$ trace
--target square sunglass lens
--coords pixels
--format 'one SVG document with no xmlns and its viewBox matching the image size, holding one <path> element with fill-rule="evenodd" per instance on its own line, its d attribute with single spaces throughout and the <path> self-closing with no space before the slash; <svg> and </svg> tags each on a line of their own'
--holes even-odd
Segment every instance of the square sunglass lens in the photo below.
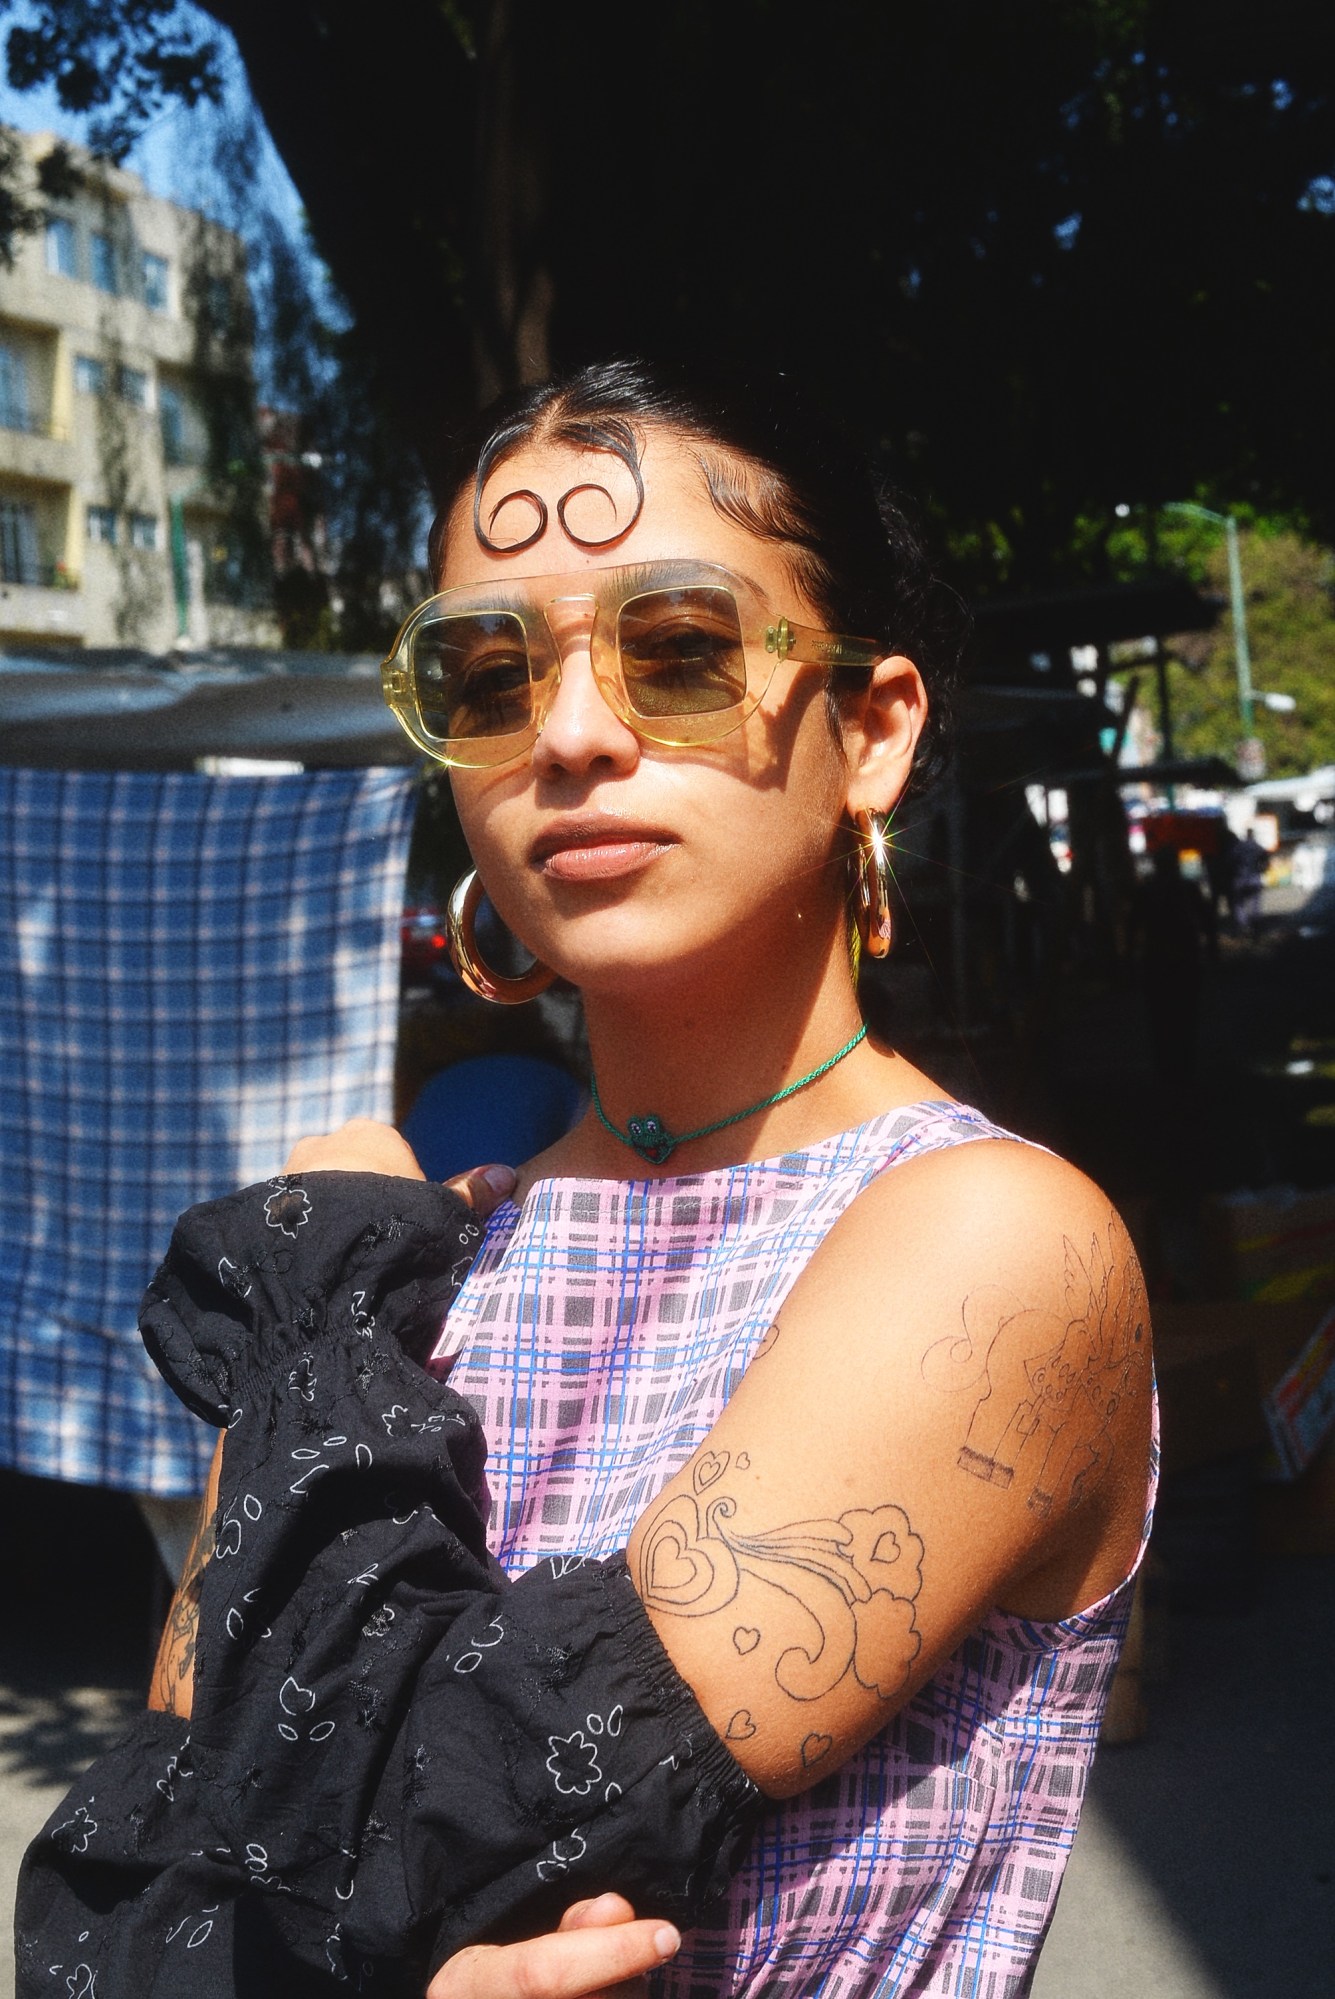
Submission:
<svg viewBox="0 0 1335 1999">
<path fill-rule="evenodd" d="M 733 709 L 746 699 L 746 664 L 737 602 L 730 591 L 720 586 L 691 586 L 650 592 L 627 602 L 620 611 L 617 634 L 622 671 L 629 700 L 635 712 L 647 718 L 686 714 L 706 714 Z"/>
<path fill-rule="evenodd" d="M 528 651 L 522 621 L 510 612 L 483 612 L 446 616 L 424 624 L 414 638 L 412 660 L 413 692 L 423 729 L 440 741 L 507 735 L 521 731 L 528 725 L 531 709 Z"/>
</svg>

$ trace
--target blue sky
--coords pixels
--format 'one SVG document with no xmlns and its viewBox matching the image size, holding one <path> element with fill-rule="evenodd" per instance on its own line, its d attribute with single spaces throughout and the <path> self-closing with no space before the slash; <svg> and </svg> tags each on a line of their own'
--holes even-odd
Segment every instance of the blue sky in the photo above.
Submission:
<svg viewBox="0 0 1335 1999">
<path fill-rule="evenodd" d="M 225 93 L 222 106 L 170 107 L 158 116 L 125 162 L 155 194 L 201 210 L 253 240 L 259 216 L 276 217 L 288 239 L 307 251 L 309 282 L 324 317 L 337 322 L 342 312 L 329 290 L 321 264 L 307 246 L 301 200 L 251 98 L 245 70 L 231 37 L 210 18 L 205 25 L 221 46 Z M 77 144 L 85 142 L 89 120 L 62 110 L 53 87 L 19 93 L 10 87 L 0 55 L 0 121 L 28 131 L 50 131 Z M 252 180 L 244 195 L 226 184 L 213 163 L 217 141 L 226 128 L 251 115 L 259 128 Z M 256 360 L 263 394 L 266 372 L 262 316 Z M 4 27 L 24 18 L 21 5 L 5 16 Z"/>
<path fill-rule="evenodd" d="M 223 106 L 170 107 L 156 119 L 125 164 L 143 178 L 152 192 L 192 207 L 199 207 L 234 225 L 243 218 L 221 212 L 229 204 L 210 169 L 214 145 L 221 121 L 253 109 L 243 65 L 230 36 L 211 19 L 205 24 L 222 49 L 226 96 Z M 12 90 L 0 60 L 0 121 L 31 131 L 48 130 L 77 143 L 85 140 L 88 120 L 62 110 L 53 87 L 26 92 Z M 276 149 L 260 120 L 262 138 L 256 165 L 255 195 L 297 236 L 302 232 L 301 202 Z M 21 6 L 5 17 L 5 27 L 24 19 Z"/>
</svg>

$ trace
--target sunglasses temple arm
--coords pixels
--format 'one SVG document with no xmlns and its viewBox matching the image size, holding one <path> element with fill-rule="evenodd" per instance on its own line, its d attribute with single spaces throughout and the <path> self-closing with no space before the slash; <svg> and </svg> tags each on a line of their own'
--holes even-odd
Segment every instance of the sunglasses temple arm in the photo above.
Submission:
<svg viewBox="0 0 1335 1999">
<path fill-rule="evenodd" d="M 802 627 L 782 617 L 776 625 L 767 627 L 765 633 L 765 650 L 781 658 L 803 664 L 823 665 L 830 668 L 871 668 L 888 653 L 885 644 L 875 640 L 832 633 L 818 628 Z"/>
</svg>

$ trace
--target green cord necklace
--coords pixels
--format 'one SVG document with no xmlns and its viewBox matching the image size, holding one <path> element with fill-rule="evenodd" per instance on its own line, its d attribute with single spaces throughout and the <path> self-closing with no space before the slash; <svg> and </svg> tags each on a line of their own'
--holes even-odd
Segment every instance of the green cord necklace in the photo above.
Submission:
<svg viewBox="0 0 1335 1999">
<path fill-rule="evenodd" d="M 699 1128 L 679 1135 L 671 1134 L 656 1114 L 630 1117 L 627 1130 L 623 1131 L 608 1118 L 601 1103 L 595 1076 L 591 1076 L 592 1101 L 598 1119 L 609 1133 L 648 1162 L 656 1165 L 665 1164 L 679 1145 L 714 1134 L 782 1102 L 813 1084 L 848 1056 L 865 1038 L 867 1031 L 865 1023 L 840 1050 L 806 1075 L 751 1106 Z"/>
</svg>

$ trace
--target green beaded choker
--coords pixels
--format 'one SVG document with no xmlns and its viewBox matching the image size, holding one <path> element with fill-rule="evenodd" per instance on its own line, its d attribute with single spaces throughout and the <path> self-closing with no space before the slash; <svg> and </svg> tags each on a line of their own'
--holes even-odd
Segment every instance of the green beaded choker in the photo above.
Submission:
<svg viewBox="0 0 1335 1999">
<path fill-rule="evenodd" d="M 753 1105 L 707 1125 L 678 1135 L 671 1134 L 656 1114 L 646 1114 L 629 1118 L 627 1130 L 623 1131 L 608 1118 L 601 1103 L 595 1075 L 590 1078 L 593 1106 L 599 1120 L 608 1133 L 649 1163 L 660 1165 L 666 1163 L 678 1146 L 716 1133 L 781 1103 L 813 1084 L 848 1056 L 865 1038 L 867 1031 L 865 1024 L 840 1050 L 806 1075 Z"/>
</svg>

